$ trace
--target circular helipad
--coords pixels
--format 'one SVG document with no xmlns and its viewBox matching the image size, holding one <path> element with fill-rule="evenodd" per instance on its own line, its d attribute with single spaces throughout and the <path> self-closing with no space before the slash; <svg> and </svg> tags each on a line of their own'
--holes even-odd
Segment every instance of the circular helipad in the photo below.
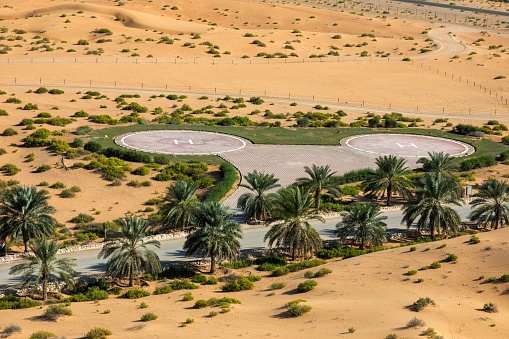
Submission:
<svg viewBox="0 0 509 339">
<path fill-rule="evenodd" d="M 132 133 L 119 136 L 114 139 L 115 143 L 120 146 L 139 151 L 166 154 L 193 154 L 197 155 L 216 154 L 238 150 L 246 146 L 246 142 L 240 138 L 230 135 L 210 132 L 196 131 L 172 130 L 160 130 L 156 131 L 145 131 Z"/>
<path fill-rule="evenodd" d="M 341 140 L 341 144 L 348 146 L 360 151 L 376 154 L 385 155 L 390 154 L 403 157 L 427 157 L 429 152 L 442 152 L 447 153 L 453 157 L 465 156 L 472 153 L 476 150 L 471 146 L 461 142 L 454 140 L 428 136 L 403 134 L 371 134 L 367 135 L 360 135 L 351 137 Z"/>
</svg>

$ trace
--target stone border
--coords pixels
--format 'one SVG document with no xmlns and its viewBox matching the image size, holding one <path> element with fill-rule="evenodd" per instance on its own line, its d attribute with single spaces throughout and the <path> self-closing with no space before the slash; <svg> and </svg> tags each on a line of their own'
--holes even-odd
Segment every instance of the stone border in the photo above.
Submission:
<svg viewBox="0 0 509 339">
<path fill-rule="evenodd" d="M 137 151 L 160 154 L 177 155 L 215 155 L 240 150 L 246 146 L 246 141 L 239 137 L 224 133 L 204 131 L 194 130 L 177 130 L 169 129 L 167 130 L 164 129 L 160 130 L 150 130 L 134 132 L 127 133 L 116 136 L 113 140 L 115 144 L 121 147 Z M 150 133 L 159 132 L 163 132 L 166 131 L 176 131 L 201 133 L 210 134 L 214 134 L 228 137 L 240 141 L 243 145 L 234 149 L 223 151 L 203 153 L 192 153 L 170 152 L 166 152 L 143 149 L 136 147 L 130 146 L 124 142 L 125 138 L 132 135 Z"/>
<path fill-rule="evenodd" d="M 464 147 L 464 151 L 458 154 L 449 155 L 452 157 L 458 157 L 467 156 L 474 153 L 476 151 L 475 147 L 471 145 L 457 140 L 439 137 L 416 134 L 387 133 L 375 133 L 371 134 L 364 134 L 347 137 L 343 139 L 339 142 L 341 146 L 345 146 L 345 145 L 358 151 L 374 154 L 385 155 L 392 153 L 383 153 L 361 149 L 353 146 L 349 144 L 350 140 L 363 137 L 376 135 L 395 136 L 413 136 L 426 138 L 433 139 L 437 139 L 454 143 L 460 145 Z M 398 155 L 399 157 L 408 158 L 419 158 L 425 156 L 419 155 L 412 155 L 414 156 L 406 155 Z M 471 148 L 471 150 L 468 149 Z"/>
</svg>

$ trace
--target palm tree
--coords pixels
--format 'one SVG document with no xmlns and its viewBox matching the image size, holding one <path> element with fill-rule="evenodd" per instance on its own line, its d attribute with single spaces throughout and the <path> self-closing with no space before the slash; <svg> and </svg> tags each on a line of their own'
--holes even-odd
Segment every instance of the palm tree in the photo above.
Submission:
<svg viewBox="0 0 509 339">
<path fill-rule="evenodd" d="M 272 205 L 274 194 L 266 194 L 270 190 L 281 186 L 276 182 L 280 179 L 275 178 L 273 174 L 260 173 L 254 170 L 254 172 L 247 174 L 244 178 L 247 184 L 243 183 L 239 186 L 247 188 L 254 193 L 245 193 L 240 196 L 238 200 L 237 207 L 242 208 L 249 218 L 256 220 L 265 220 L 269 215 Z"/>
<path fill-rule="evenodd" d="M 387 225 L 383 220 L 387 220 L 388 216 L 380 216 L 381 212 L 380 207 L 370 204 L 354 205 L 348 214 L 336 226 L 336 232 L 342 243 L 353 232 L 354 236 L 353 241 L 359 245 L 359 249 L 363 250 L 365 246 L 380 246 L 387 242 L 386 235 L 386 229 Z"/>
<path fill-rule="evenodd" d="M 100 251 L 98 258 L 108 258 L 106 274 L 116 279 L 123 279 L 128 277 L 129 281 L 129 287 L 133 286 L 134 279 L 143 273 L 157 274 L 161 269 L 160 261 L 158 255 L 147 247 L 152 245 L 160 249 L 160 242 L 156 240 L 151 240 L 147 241 L 144 239 L 149 225 L 148 221 L 142 218 L 135 216 L 127 216 L 123 219 L 117 221 L 124 237 L 118 241 L 107 243 Z"/>
<path fill-rule="evenodd" d="M 315 228 L 311 226 L 310 220 L 319 220 L 325 222 L 322 217 L 310 212 L 313 200 L 308 191 L 300 187 L 292 186 L 278 190 L 276 194 L 274 205 L 270 218 L 266 219 L 266 224 L 272 226 L 264 237 L 264 241 L 269 240 L 269 246 L 279 246 L 289 247 L 292 255 L 292 260 L 295 260 L 296 256 L 310 256 L 315 251 L 321 249 L 322 245 L 321 239 Z"/>
<path fill-rule="evenodd" d="M 66 258 L 57 259 L 57 252 L 61 247 L 54 241 L 48 241 L 44 239 L 36 239 L 31 247 L 33 255 L 24 254 L 22 257 L 28 261 L 11 267 L 9 274 L 14 275 L 21 275 L 22 285 L 24 287 L 31 283 L 36 287 L 42 285 L 43 300 L 47 299 L 48 282 L 56 282 L 60 279 L 68 284 L 72 278 L 76 273 L 73 269 L 76 259 Z"/>
<path fill-rule="evenodd" d="M 508 195 L 509 183 L 506 181 L 501 181 L 494 179 L 490 179 L 485 181 L 479 191 L 471 202 L 472 208 L 477 207 L 470 213 L 469 217 L 471 221 L 476 221 L 478 224 L 491 227 L 495 229 L 509 224 L 509 193 Z"/>
<path fill-rule="evenodd" d="M 178 180 L 167 188 L 166 196 L 164 198 L 165 204 L 160 208 L 160 213 L 163 217 L 163 223 L 167 224 L 179 229 L 184 230 L 188 227 L 194 211 L 199 201 L 196 196 L 195 193 L 198 188 L 197 185 L 186 180 Z"/>
<path fill-rule="evenodd" d="M 422 169 L 426 172 L 431 172 L 437 174 L 450 174 L 458 169 L 456 167 L 452 162 L 453 158 L 447 153 L 441 152 L 428 152 L 429 158 L 420 158 L 417 162 L 418 164 L 422 164 Z"/>
<path fill-rule="evenodd" d="M 52 235 L 56 221 L 50 214 L 54 214 L 56 210 L 48 204 L 49 197 L 45 196 L 44 191 L 37 191 L 36 186 L 16 186 L 3 192 L 3 200 L 0 205 L 0 236 L 5 237 L 9 236 L 13 237 L 22 236 L 26 254 L 28 251 L 28 244 L 31 238 L 37 238 L 48 237 Z"/>
<path fill-rule="evenodd" d="M 417 218 L 417 227 L 419 231 L 422 229 L 429 229 L 431 233 L 431 237 L 435 240 L 435 232 L 442 233 L 456 232 L 461 220 L 457 212 L 445 204 L 454 204 L 460 206 L 459 200 L 460 188 L 458 181 L 453 176 L 440 174 L 426 173 L 417 182 L 415 188 L 415 196 L 408 204 L 403 207 L 403 216 L 402 223 L 406 223 L 409 229 Z"/>
<path fill-rule="evenodd" d="M 307 166 L 304 167 L 305 171 L 309 176 L 309 178 L 299 178 L 296 180 L 298 185 L 303 187 L 314 193 L 315 207 L 317 212 L 319 211 L 320 205 L 320 200 L 322 191 L 326 190 L 330 193 L 335 196 L 340 196 L 341 192 L 338 186 L 338 182 L 333 175 L 337 172 L 331 172 L 329 165 L 325 166 L 317 166 L 313 164 L 311 168 Z"/>
<path fill-rule="evenodd" d="M 374 175 L 365 181 L 365 190 L 368 198 L 374 198 L 383 197 L 386 192 L 387 198 L 387 205 L 390 206 L 393 193 L 399 193 L 403 198 L 408 199 L 411 195 L 410 187 L 412 186 L 410 181 L 406 177 L 410 170 L 405 166 L 407 161 L 402 158 L 399 158 L 393 155 L 386 155 L 377 158 L 376 161 L 377 168 Z"/>
<path fill-rule="evenodd" d="M 199 205 L 194 216 L 193 221 L 194 225 L 187 237 L 183 247 L 186 252 L 186 257 L 196 253 L 211 257 L 211 266 L 210 273 L 214 273 L 216 266 L 216 260 L 234 260 L 240 252 L 240 243 L 239 241 L 242 237 L 242 229 L 239 224 L 231 220 L 231 215 L 227 207 L 217 202 L 206 202 Z"/>
</svg>

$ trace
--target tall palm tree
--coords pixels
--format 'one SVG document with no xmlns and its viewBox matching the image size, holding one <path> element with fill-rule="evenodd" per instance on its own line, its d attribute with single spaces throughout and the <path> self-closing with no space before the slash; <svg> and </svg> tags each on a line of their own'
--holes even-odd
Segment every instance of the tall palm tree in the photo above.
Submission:
<svg viewBox="0 0 509 339">
<path fill-rule="evenodd" d="M 320 205 L 320 200 L 322 191 L 326 190 L 330 193 L 335 196 L 340 196 L 341 192 L 338 186 L 338 182 L 333 175 L 337 172 L 331 172 L 329 165 L 325 166 L 317 166 L 313 164 L 311 168 L 307 166 L 304 167 L 305 171 L 309 176 L 309 178 L 303 177 L 296 180 L 297 184 L 314 193 L 314 199 L 316 211 L 319 211 Z"/>
<path fill-rule="evenodd" d="M 185 230 L 189 225 L 194 211 L 199 201 L 195 193 L 198 188 L 197 185 L 186 180 L 178 180 L 168 187 L 164 198 L 165 204 L 160 208 L 160 213 L 163 217 L 162 220 L 164 224 L 171 225 L 175 228 Z"/>
<path fill-rule="evenodd" d="M 445 204 L 452 204 L 460 206 L 459 200 L 460 192 L 460 187 L 458 182 L 453 176 L 429 173 L 425 173 L 415 185 L 415 196 L 408 204 L 403 207 L 403 216 L 402 223 L 406 223 L 409 229 L 417 218 L 417 230 L 425 229 L 429 229 L 431 233 L 431 237 L 435 239 L 435 233 L 446 233 L 455 232 L 461 220 L 457 212 Z"/>
<path fill-rule="evenodd" d="M 16 186 L 3 192 L 2 201 L 0 204 L 0 236 L 5 237 L 9 236 L 14 237 L 21 235 L 24 243 L 25 253 L 28 253 L 28 244 L 31 238 L 37 238 L 48 237 L 52 235 L 56 221 L 50 214 L 54 214 L 56 210 L 48 204 L 49 197 L 45 196 L 43 191 L 37 191 L 36 186 Z"/>
<path fill-rule="evenodd" d="M 34 287 L 42 285 L 43 299 L 47 300 L 48 282 L 56 282 L 60 279 L 68 284 L 72 278 L 76 273 L 73 268 L 76 259 L 66 258 L 57 258 L 57 252 L 61 247 L 54 241 L 48 241 L 44 239 L 36 239 L 31 247 L 33 255 L 24 254 L 23 258 L 28 261 L 11 267 L 9 274 L 14 275 L 21 275 L 22 284 L 23 288 L 33 282 Z"/>
<path fill-rule="evenodd" d="M 238 200 L 237 207 L 242 208 L 249 218 L 262 221 L 266 219 L 270 212 L 272 205 L 274 194 L 266 193 L 270 190 L 281 186 L 276 182 L 280 179 L 275 178 L 273 174 L 260 173 L 254 170 L 254 172 L 247 174 L 244 178 L 247 184 L 243 183 L 239 186 L 247 188 L 253 192 L 251 193 L 245 193 L 240 196 Z"/>
<path fill-rule="evenodd" d="M 161 269 L 160 260 L 157 254 L 146 247 L 153 246 L 160 248 L 160 242 L 156 240 L 151 240 L 147 241 L 144 239 L 149 225 L 148 221 L 140 217 L 134 216 L 126 216 L 125 218 L 118 221 L 123 237 L 118 241 L 107 243 L 100 251 L 98 258 L 108 258 L 106 274 L 116 279 L 123 279 L 127 277 L 129 280 L 129 287 L 133 286 L 133 282 L 135 278 L 144 273 L 157 274 Z"/>
<path fill-rule="evenodd" d="M 356 244 L 359 244 L 359 248 L 363 250 L 365 246 L 380 246 L 387 242 L 386 233 L 387 224 L 383 220 L 387 220 L 388 216 L 380 216 L 381 212 L 380 207 L 370 204 L 365 204 L 353 206 L 348 215 L 344 216 L 342 221 L 336 224 L 336 232 L 343 243 L 349 235 L 353 233 L 354 237 L 353 239 Z"/>
<path fill-rule="evenodd" d="M 310 256 L 315 251 L 321 249 L 322 245 L 321 239 L 317 231 L 310 223 L 311 220 L 319 220 L 324 222 L 323 218 L 310 212 L 313 200 L 308 191 L 300 187 L 291 186 L 279 190 L 276 194 L 274 205 L 270 218 L 266 219 L 266 224 L 272 226 L 264 237 L 264 241 L 269 240 L 269 246 L 279 246 L 289 247 L 292 255 L 292 260 L 295 260 L 296 256 Z"/>
<path fill-rule="evenodd" d="M 441 152 L 428 152 L 429 158 L 420 158 L 417 162 L 418 164 L 422 164 L 422 169 L 426 172 L 431 172 L 437 174 L 450 174 L 456 171 L 457 167 L 452 163 L 453 158 L 447 153 Z"/>
<path fill-rule="evenodd" d="M 390 206 L 393 193 L 399 193 L 403 198 L 407 199 L 412 196 L 410 188 L 412 185 L 406 176 L 409 172 L 409 168 L 405 167 L 407 161 L 402 158 L 399 158 L 393 155 L 386 155 L 377 158 L 376 161 L 377 168 L 374 175 L 365 181 L 365 190 L 364 190 L 369 198 L 374 198 L 383 197 L 386 193 L 387 199 L 387 205 Z"/>
<path fill-rule="evenodd" d="M 489 179 L 484 182 L 478 193 L 474 195 L 474 200 L 471 201 L 472 208 L 477 207 L 470 213 L 469 217 L 471 221 L 476 221 L 478 224 L 491 227 L 495 229 L 509 224 L 509 196 L 508 192 L 509 188 L 509 183 L 506 181 L 501 181 L 494 179 Z"/>
<path fill-rule="evenodd" d="M 239 239 L 243 238 L 241 225 L 231 220 L 231 215 L 227 207 L 217 202 L 206 202 L 199 205 L 194 216 L 193 221 L 194 225 L 187 237 L 183 247 L 186 252 L 186 257 L 196 253 L 211 257 L 211 266 L 210 273 L 214 273 L 216 266 L 216 260 L 234 260 L 240 252 L 240 243 Z"/>
</svg>

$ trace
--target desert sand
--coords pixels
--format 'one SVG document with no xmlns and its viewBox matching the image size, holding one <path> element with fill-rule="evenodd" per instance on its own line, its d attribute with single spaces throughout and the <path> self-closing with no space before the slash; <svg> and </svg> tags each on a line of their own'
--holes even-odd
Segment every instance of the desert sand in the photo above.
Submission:
<svg viewBox="0 0 509 339">
<path fill-rule="evenodd" d="M 18 145 L 32 132 L 17 124 L 24 118 L 34 119 L 40 112 L 50 112 L 52 116 L 69 117 L 81 109 L 92 115 L 107 114 L 116 119 L 131 113 L 117 108 L 114 99 L 124 93 L 141 95 L 134 100 L 149 109 L 139 116 L 152 121 L 157 106 L 169 113 L 186 103 L 195 110 L 211 105 L 213 114 L 196 114 L 208 118 L 222 111 L 220 98 L 261 96 L 266 103 L 233 109 L 233 102 L 225 102 L 228 117 L 245 116 L 256 122 L 278 122 L 287 127 L 296 123 L 293 113 L 315 111 L 314 105 L 329 106 L 328 114 L 342 109 L 349 115 L 341 119 L 348 124 L 372 112 L 379 114 L 397 112 L 422 119 L 421 127 L 446 128 L 445 123 L 433 124 L 436 118 L 449 118 L 449 122 L 483 125 L 492 118 L 509 125 L 509 39 L 506 18 L 490 16 L 489 27 L 459 24 L 452 19 L 459 11 L 441 9 L 448 19 L 410 15 L 412 10 L 425 10 L 406 3 L 405 12 L 383 13 L 389 2 L 379 1 L 379 9 L 333 6 L 332 2 L 222 1 L 137 1 L 120 2 L 96 0 L 80 3 L 68 1 L 13 0 L 0 2 L 0 91 L 0 106 L 9 116 L 0 116 L 0 131 L 13 127 L 20 134 L 0 137 L 0 147 L 8 152 L 0 156 L 0 165 L 13 162 L 22 172 L 0 178 L 32 185 L 62 181 L 67 187 L 78 186 L 82 189 L 72 200 L 59 197 L 60 190 L 48 188 L 58 221 L 72 229 L 70 219 L 80 213 L 92 214 L 98 222 L 114 220 L 130 212 L 146 216 L 151 212 L 144 203 L 149 199 L 161 197 L 169 183 L 151 180 L 153 186 L 134 188 L 124 184 L 132 180 L 148 180 L 154 173 L 142 178 L 129 174 L 121 186 L 112 186 L 95 173 L 83 169 L 63 170 L 60 157 L 40 148 L 25 148 Z M 233 295 L 243 302 L 227 314 L 207 319 L 208 310 L 191 310 L 177 291 L 168 296 L 151 296 L 145 300 L 160 318 L 137 330 L 138 320 L 144 310 L 137 309 L 138 302 L 113 299 L 100 303 L 72 304 L 74 316 L 52 324 L 33 319 L 43 311 L 36 309 L 2 313 L 1 327 L 15 321 L 25 329 L 19 338 L 43 328 L 69 338 L 82 336 L 90 327 L 103 325 L 111 329 L 116 337 L 165 337 L 167 332 L 179 337 L 208 336 L 286 337 L 337 336 L 355 327 L 355 337 L 380 338 L 392 332 L 401 337 L 417 337 L 422 330 L 401 329 L 414 314 L 447 338 L 508 337 L 509 329 L 504 310 L 508 310 L 506 284 L 481 284 L 473 279 L 509 273 L 507 257 L 507 229 L 481 235 L 481 245 L 464 245 L 465 238 L 449 240 L 445 250 L 436 250 L 437 244 L 419 245 L 416 252 L 399 249 L 327 264 L 335 272 L 319 281 L 318 289 L 303 296 L 314 309 L 303 317 L 295 319 L 278 316 L 286 302 L 302 297 L 291 293 L 304 274 L 298 273 L 282 278 L 289 286 L 272 297 L 266 289 L 276 278 L 263 278 L 253 291 Z M 417 273 L 426 280 L 419 285 L 402 274 L 444 258 L 446 253 L 456 253 L 460 258 L 456 264 L 445 263 L 441 269 Z M 57 138 L 73 142 L 77 126 L 106 127 L 80 118 L 66 126 L 35 125 L 64 133 Z M 427 295 L 437 303 L 416 315 L 405 307 Z M 491 176 L 499 177 L 509 172 L 504 164 L 476 174 L 476 184 Z M 458 5 L 507 10 L 508 3 L 457 1 Z M 216 296 L 218 287 L 203 287 L 193 292 L 197 299 Z M 490 300 L 498 305 L 501 312 L 489 315 L 477 310 Z M 64 90 L 62 95 L 32 93 L 40 86 Z M 86 91 L 97 91 L 106 97 L 99 99 L 80 99 Z M 182 101 L 170 101 L 159 94 L 187 95 Z M 33 173 L 34 169 L 48 163 L 53 169 L 43 173 Z M 17 110 L 29 102 L 39 105 L 39 110 Z M 197 320 L 186 328 L 177 328 L 188 316 Z M 263 117 L 267 109 L 286 118 Z M 21 104 L 4 103 L 10 97 L 21 99 Z M 64 159 L 67 167 L 83 158 Z M 36 160 L 25 162 L 31 152 Z M 210 171 L 217 176 L 217 167 L 211 166 Z M 109 308 L 112 314 L 100 314 Z"/>
</svg>

